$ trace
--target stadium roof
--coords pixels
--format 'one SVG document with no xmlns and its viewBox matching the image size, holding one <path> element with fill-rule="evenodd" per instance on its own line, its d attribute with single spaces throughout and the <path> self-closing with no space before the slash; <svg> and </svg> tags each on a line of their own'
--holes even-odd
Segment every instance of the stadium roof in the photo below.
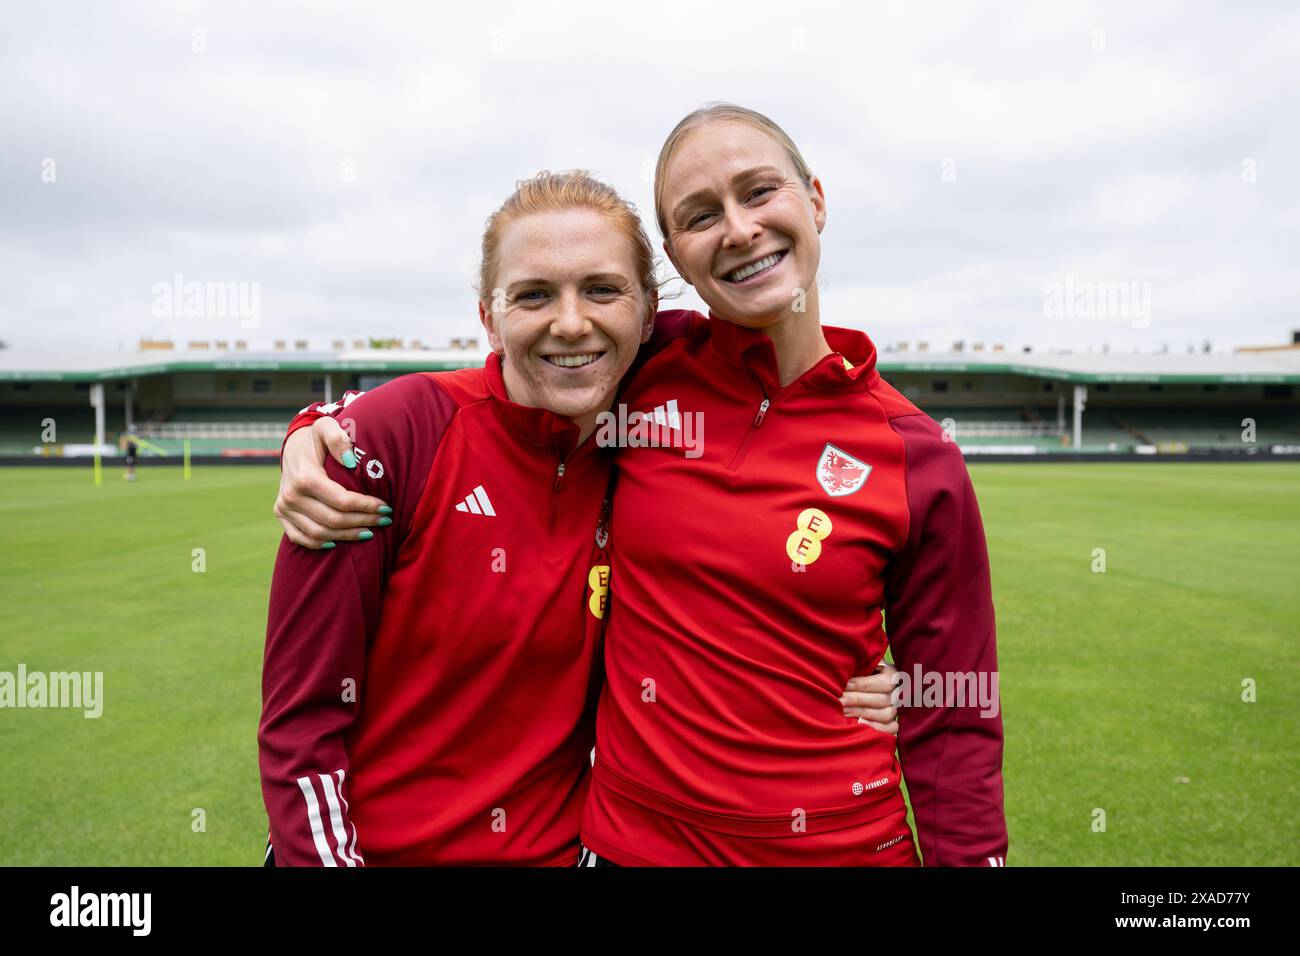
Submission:
<svg viewBox="0 0 1300 956">
<path fill-rule="evenodd" d="M 892 372 L 1000 374 L 1022 375 L 1084 384 L 1097 383 L 1300 383 L 1300 348 L 1259 352 L 1175 354 L 1061 353 L 917 353 L 885 352 L 880 355 L 877 366 L 885 375 Z"/>
<path fill-rule="evenodd" d="M 424 350 L 365 349 L 361 350 L 322 351 L 214 352 L 199 350 L 38 354 L 0 351 L 0 380 L 99 381 L 188 372 L 236 371 L 241 372 L 275 371 L 324 372 L 405 372 L 425 370 L 445 370 L 481 365 L 487 352 L 460 349 Z"/>
<path fill-rule="evenodd" d="M 883 373 L 1001 374 L 1022 375 L 1084 384 L 1107 382 L 1160 383 L 1300 383 L 1300 348 L 1223 354 L 1104 354 L 969 352 L 929 353 L 882 352 L 877 365 Z M 423 370 L 443 370 L 479 365 L 487 353 L 462 349 L 422 350 L 387 350 L 365 349 L 332 351 L 211 352 L 200 350 L 40 354 L 0 351 L 0 381 L 102 381 L 174 373 L 228 371 L 250 372 L 267 371 L 399 373 Z"/>
</svg>

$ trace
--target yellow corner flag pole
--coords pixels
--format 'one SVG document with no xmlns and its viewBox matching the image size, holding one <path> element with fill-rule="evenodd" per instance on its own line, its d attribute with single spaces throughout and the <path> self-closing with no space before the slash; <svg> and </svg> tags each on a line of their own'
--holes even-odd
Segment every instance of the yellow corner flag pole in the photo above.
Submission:
<svg viewBox="0 0 1300 956">
<path fill-rule="evenodd" d="M 96 448 L 93 459 L 93 469 L 94 485 L 97 487 L 102 486 L 102 471 L 100 451 Z"/>
<path fill-rule="evenodd" d="M 191 449 L 190 438 L 184 438 L 184 456 L 183 473 L 185 481 L 189 481 L 191 476 L 191 468 L 190 453 Z"/>
</svg>

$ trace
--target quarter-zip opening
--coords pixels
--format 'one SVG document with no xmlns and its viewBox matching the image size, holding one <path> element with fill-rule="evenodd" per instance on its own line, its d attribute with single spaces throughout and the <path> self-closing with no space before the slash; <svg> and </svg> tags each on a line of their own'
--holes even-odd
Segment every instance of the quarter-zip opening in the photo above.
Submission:
<svg viewBox="0 0 1300 956">
<path fill-rule="evenodd" d="M 767 417 L 776 399 L 805 381 L 810 374 L 824 361 L 825 356 L 792 382 L 779 390 L 775 396 L 769 396 L 760 378 L 747 363 L 741 360 L 742 365 L 755 383 L 762 398 L 758 406 L 750 427 L 727 467 L 727 471 L 737 471 L 747 455 L 750 446 Z M 832 355 L 838 354 L 832 351 Z"/>
<path fill-rule="evenodd" d="M 750 445 L 764 421 L 773 403 L 766 391 L 761 380 L 746 363 L 745 368 L 755 383 L 762 397 L 750 426 L 728 465 L 727 471 L 736 471 L 742 463 Z"/>
<path fill-rule="evenodd" d="M 560 496 L 566 469 L 565 459 L 559 461 L 556 471 L 550 505 L 549 537 L 552 554 L 556 548 L 556 533 Z"/>
</svg>

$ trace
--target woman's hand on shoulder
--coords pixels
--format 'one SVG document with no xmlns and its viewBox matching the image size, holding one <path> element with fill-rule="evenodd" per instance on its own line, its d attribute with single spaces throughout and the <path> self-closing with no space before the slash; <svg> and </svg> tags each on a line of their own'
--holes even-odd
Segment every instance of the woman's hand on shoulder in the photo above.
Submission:
<svg viewBox="0 0 1300 956">
<path fill-rule="evenodd" d="M 364 540 L 374 537 L 370 527 L 391 525 L 391 509 L 380 499 L 348 490 L 328 477 L 324 465 L 327 455 L 349 470 L 358 466 L 348 433 L 331 416 L 322 416 L 309 427 L 300 428 L 290 435 L 284 446 L 280 487 L 273 511 L 291 542 L 312 549 L 335 548 L 335 542 Z"/>
</svg>

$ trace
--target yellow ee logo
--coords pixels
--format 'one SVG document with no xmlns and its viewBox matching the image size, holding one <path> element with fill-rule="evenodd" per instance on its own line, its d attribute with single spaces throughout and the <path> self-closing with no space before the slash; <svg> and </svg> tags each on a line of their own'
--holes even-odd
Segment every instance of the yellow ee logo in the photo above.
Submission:
<svg viewBox="0 0 1300 956">
<path fill-rule="evenodd" d="M 598 619 L 603 619 L 608 600 L 610 565 L 597 565 L 592 567 L 589 573 L 588 584 L 592 591 L 588 604 L 590 612 Z"/>
<path fill-rule="evenodd" d="M 832 524 L 828 516 L 820 509 L 810 508 L 801 512 L 797 520 L 797 529 L 787 539 L 786 548 L 788 557 L 796 565 L 805 566 L 813 563 L 821 556 L 822 542 L 832 533 Z"/>
</svg>

